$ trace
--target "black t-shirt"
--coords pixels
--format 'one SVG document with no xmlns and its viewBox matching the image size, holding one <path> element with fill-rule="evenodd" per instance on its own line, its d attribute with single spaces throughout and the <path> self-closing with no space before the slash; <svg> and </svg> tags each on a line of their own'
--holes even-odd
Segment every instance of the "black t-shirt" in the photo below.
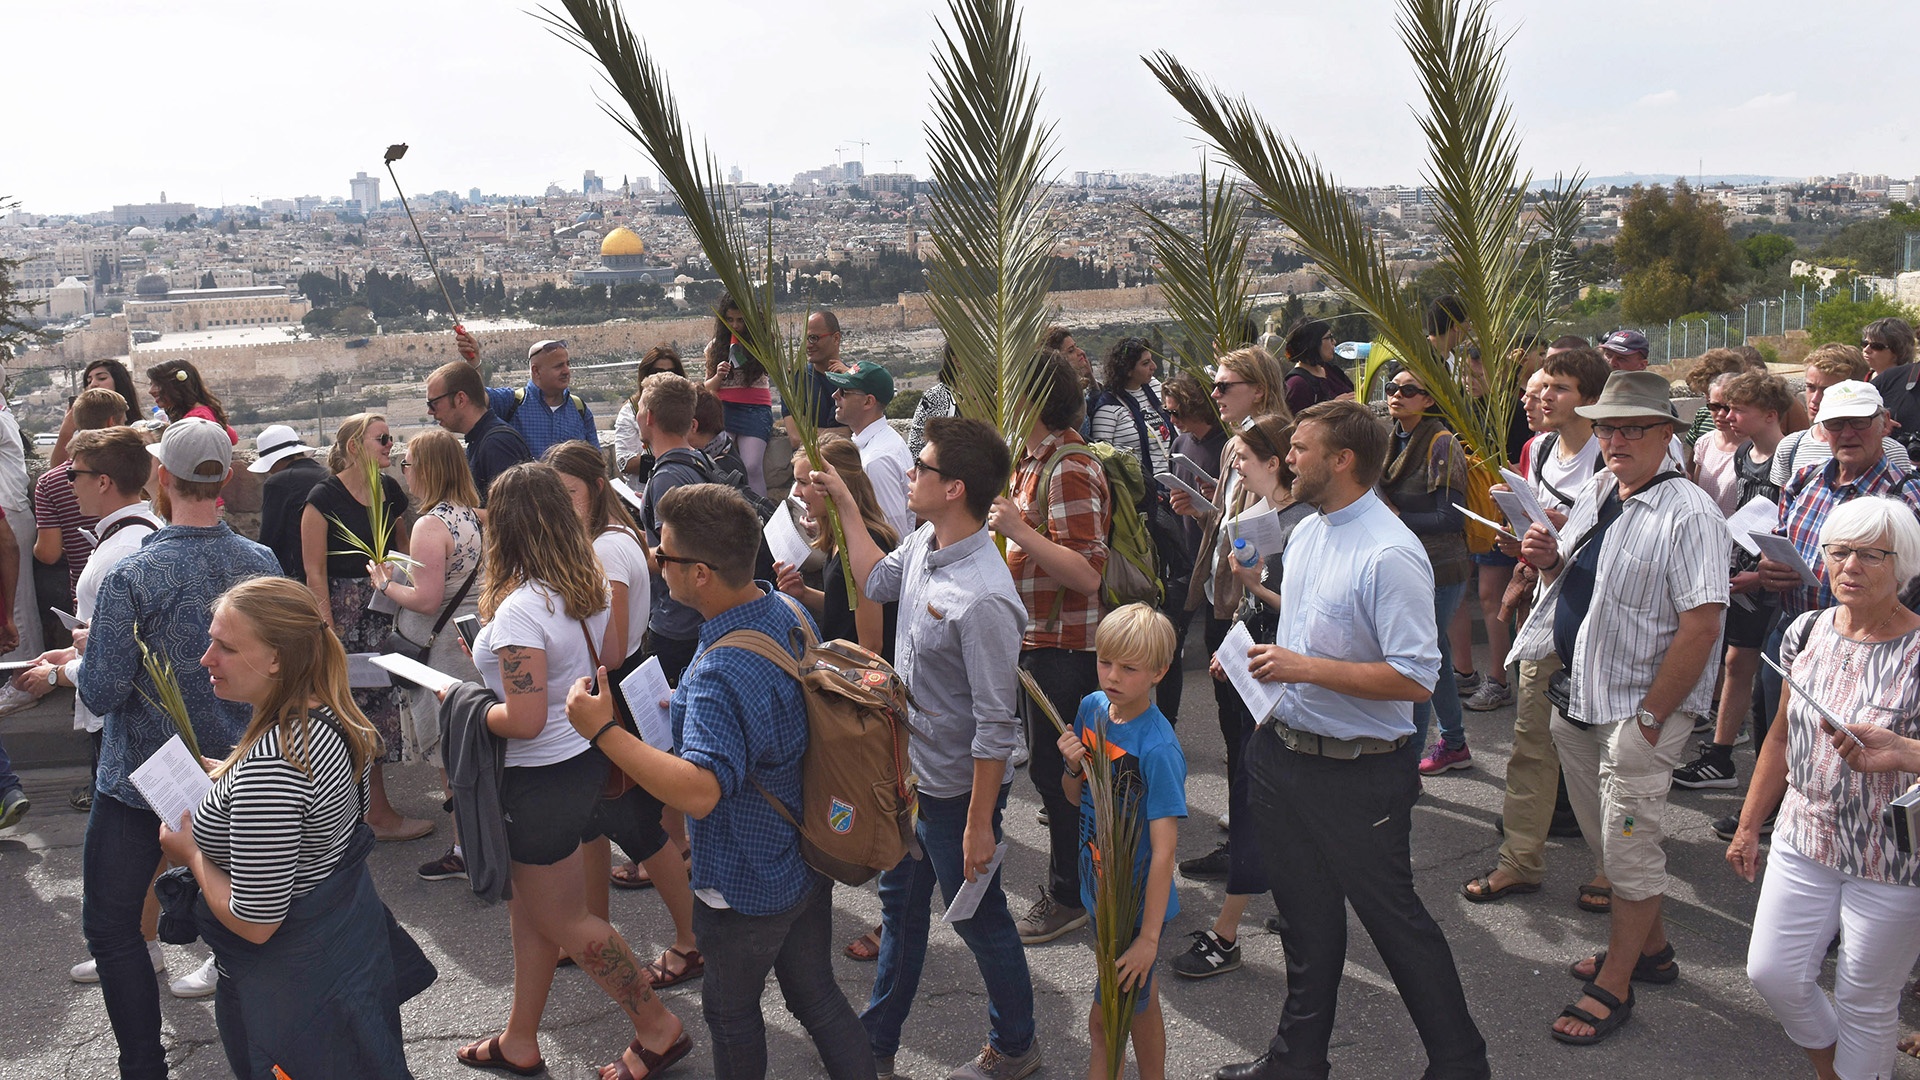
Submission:
<svg viewBox="0 0 1920 1080">
<path fill-rule="evenodd" d="M 488 409 L 465 435 L 466 455 L 482 505 L 486 504 L 488 488 L 493 478 L 512 466 L 533 460 L 530 448 L 518 431 L 500 420 L 492 411 Z"/>
<path fill-rule="evenodd" d="M 330 476 L 311 490 L 306 503 L 333 520 L 327 521 L 327 573 L 329 578 L 351 579 L 368 577 L 367 558 L 353 548 L 341 531 L 341 524 L 365 542 L 372 537 L 368 508 L 357 500 L 338 476 Z M 381 479 L 388 521 L 387 544 L 391 547 L 410 502 L 400 483 L 383 473 Z M 342 556 L 332 552 L 350 552 Z"/>
<path fill-rule="evenodd" d="M 819 623 L 822 640 L 842 639 L 858 642 L 856 615 L 849 608 L 844 574 L 840 554 L 836 552 L 823 569 L 823 613 Z M 898 603 L 887 603 L 883 605 L 884 624 L 881 654 L 889 664 L 893 663 Z M 869 528 L 870 536 L 883 553 L 890 552 L 893 546 L 884 542 L 878 534 Z M 874 602 L 863 597 L 862 603 Z"/>
<path fill-rule="evenodd" d="M 325 467 L 310 457 L 300 456 L 289 462 L 286 468 L 267 477 L 262 483 L 260 543 L 273 551 L 286 575 L 300 581 L 305 580 L 300 530 L 301 520 L 308 496 L 314 487 L 329 478 Z"/>
<path fill-rule="evenodd" d="M 1920 363 L 1907 363 L 1889 369 L 1872 378 L 1872 384 L 1881 394 L 1884 404 L 1890 415 L 1900 426 L 1891 433 L 1893 438 L 1910 448 L 1920 445 L 1920 388 L 1916 388 L 1916 381 L 1920 381 Z"/>
</svg>

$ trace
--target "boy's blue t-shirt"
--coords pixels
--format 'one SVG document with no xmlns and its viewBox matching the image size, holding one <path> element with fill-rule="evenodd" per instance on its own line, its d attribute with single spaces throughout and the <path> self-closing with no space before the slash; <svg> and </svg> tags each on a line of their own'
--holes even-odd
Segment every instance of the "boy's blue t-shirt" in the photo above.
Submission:
<svg viewBox="0 0 1920 1080">
<path fill-rule="evenodd" d="M 1139 790 L 1137 808 L 1142 824 L 1134 871 L 1143 884 L 1147 875 L 1152 851 L 1148 822 L 1161 818 L 1186 818 L 1185 788 L 1187 765 L 1175 731 L 1158 707 L 1151 704 L 1143 714 L 1125 723 L 1107 723 L 1106 732 L 1111 748 L 1106 755 L 1116 763 L 1117 793 L 1131 786 Z M 1081 902 L 1088 911 L 1094 910 L 1094 891 L 1099 859 L 1095 851 L 1096 826 L 1090 793 L 1083 784 L 1080 821 Z M 1101 719 L 1108 716 L 1110 704 L 1106 693 L 1098 690 L 1084 698 L 1074 720 L 1074 729 L 1092 753 L 1100 753 L 1098 732 Z M 1177 890 L 1170 882 L 1166 916 L 1169 921 L 1180 911 Z"/>
</svg>

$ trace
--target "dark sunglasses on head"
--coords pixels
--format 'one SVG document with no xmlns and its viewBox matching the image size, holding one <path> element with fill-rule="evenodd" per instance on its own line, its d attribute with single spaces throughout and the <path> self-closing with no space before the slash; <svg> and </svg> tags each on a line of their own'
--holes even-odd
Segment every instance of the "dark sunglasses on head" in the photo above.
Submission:
<svg viewBox="0 0 1920 1080">
<path fill-rule="evenodd" d="M 530 359 L 537 357 L 556 350 L 563 350 L 567 348 L 567 343 L 563 340 L 558 340 L 548 342 L 530 355 Z"/>
</svg>

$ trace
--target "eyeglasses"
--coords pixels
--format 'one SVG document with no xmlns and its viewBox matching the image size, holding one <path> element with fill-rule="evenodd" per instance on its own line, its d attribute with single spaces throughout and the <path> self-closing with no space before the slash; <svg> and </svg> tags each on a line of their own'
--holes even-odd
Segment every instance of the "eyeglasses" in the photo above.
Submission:
<svg viewBox="0 0 1920 1080">
<path fill-rule="evenodd" d="M 1223 396 L 1231 391 L 1234 387 L 1250 385 L 1246 380 L 1236 380 L 1234 381 L 1216 381 L 1211 384 L 1212 394 Z"/>
<path fill-rule="evenodd" d="M 1849 428 L 1856 431 L 1865 431 L 1878 420 L 1878 415 L 1862 417 L 1847 417 L 1821 420 L 1819 424 L 1830 433 L 1838 433 Z"/>
<path fill-rule="evenodd" d="M 76 476 L 85 475 L 103 476 L 108 474 L 100 471 L 81 469 L 70 463 L 66 466 L 64 474 L 66 480 L 70 485 Z"/>
<path fill-rule="evenodd" d="M 1706 407 L 1710 414 L 1718 415 L 1731 412 L 1732 406 L 1724 403 L 1709 403 Z"/>
<path fill-rule="evenodd" d="M 838 333 L 820 334 L 816 334 L 808 333 L 805 337 L 806 342 L 810 344 L 816 344 L 830 337 L 838 336 Z"/>
<path fill-rule="evenodd" d="M 548 342 L 529 355 L 529 360 L 556 350 L 565 350 L 568 344 L 563 340 L 559 340 Z"/>
<path fill-rule="evenodd" d="M 1412 384 L 1391 383 L 1385 389 L 1386 396 L 1431 396 L 1423 387 Z"/>
<path fill-rule="evenodd" d="M 936 466 L 926 462 L 921 458 L 915 458 L 909 471 L 926 472 L 931 472 L 950 479 L 959 479 L 952 474 Z"/>
<path fill-rule="evenodd" d="M 1866 340 L 1862 340 L 1860 347 L 1864 352 L 1881 351 L 1890 350 L 1890 345 L 1881 342 Z"/>
<path fill-rule="evenodd" d="M 656 559 L 663 564 L 675 564 L 708 566 L 711 570 L 711 564 L 701 560 L 675 556 L 656 550 L 655 555 Z"/>
<path fill-rule="evenodd" d="M 1850 558 L 1856 558 L 1861 566 L 1871 568 L 1880 566 L 1895 555 L 1894 551 L 1874 548 L 1859 548 L 1836 544 L 1824 545 L 1822 550 L 1827 560 L 1836 565 L 1843 564 Z"/>
<path fill-rule="evenodd" d="M 452 396 L 454 392 L 446 392 L 439 395 L 430 396 L 426 401 L 426 405 L 427 411 L 431 414 L 435 409 L 437 402 Z"/>
<path fill-rule="evenodd" d="M 1593 434 L 1602 439 L 1609 439 L 1618 434 L 1628 441 L 1640 441 L 1649 431 L 1669 426 L 1665 424 L 1639 425 L 1613 425 L 1597 423 L 1592 426 Z"/>
</svg>

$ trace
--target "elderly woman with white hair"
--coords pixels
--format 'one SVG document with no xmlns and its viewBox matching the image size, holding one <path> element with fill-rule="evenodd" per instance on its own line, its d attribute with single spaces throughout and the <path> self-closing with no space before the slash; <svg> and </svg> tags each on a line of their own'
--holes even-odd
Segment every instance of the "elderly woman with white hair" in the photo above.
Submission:
<svg viewBox="0 0 1920 1080">
<path fill-rule="evenodd" d="M 1920 860 L 1898 850 L 1882 816 L 1886 806 L 1920 776 L 1896 771 L 1865 774 L 1847 765 L 1819 708 L 1850 722 L 1875 725 L 1907 738 L 1920 736 L 1920 617 L 1898 602 L 1902 586 L 1920 572 L 1920 524 L 1909 504 L 1887 497 L 1861 497 L 1834 508 L 1819 535 L 1837 606 L 1803 614 L 1786 631 L 1779 659 L 1806 695 L 1784 688 L 1777 720 L 1763 747 L 1726 859 L 1749 882 L 1759 866 L 1759 826 L 1778 807 L 1778 820 L 1749 943 L 1748 976 L 1822 1079 L 1892 1076 L 1900 990 L 1920 953 Z M 1843 931 L 1831 998 L 1817 984 L 1826 950 L 1838 929 Z"/>
</svg>

